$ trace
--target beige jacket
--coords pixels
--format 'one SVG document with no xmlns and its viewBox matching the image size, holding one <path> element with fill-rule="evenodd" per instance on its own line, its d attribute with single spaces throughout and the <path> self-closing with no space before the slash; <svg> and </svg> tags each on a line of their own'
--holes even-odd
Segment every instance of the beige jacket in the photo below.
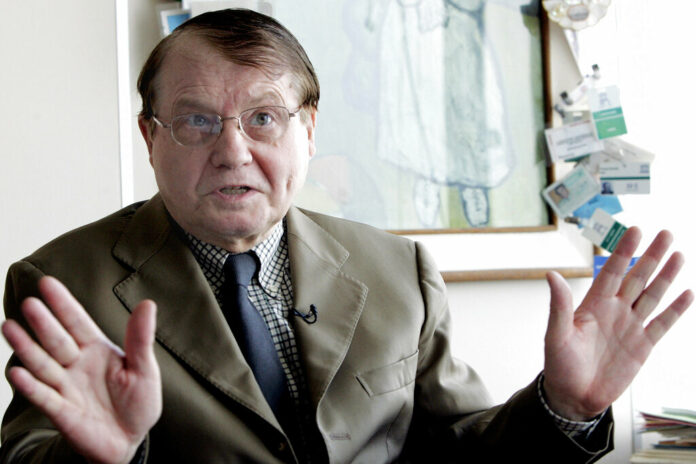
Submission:
<svg viewBox="0 0 696 464">
<path fill-rule="evenodd" d="M 420 244 L 369 227 L 292 208 L 286 217 L 295 305 L 301 312 L 313 304 L 319 309 L 316 324 L 295 323 L 295 331 L 319 429 L 331 463 L 442 462 L 503 462 L 506 456 L 527 457 L 538 462 L 590 462 L 611 448 L 611 415 L 601 423 L 588 450 L 559 432 L 539 403 L 533 383 L 504 405 L 491 409 L 487 392 L 475 372 L 452 358 L 449 351 L 449 316 L 444 285 L 435 265 Z M 151 298 L 158 304 L 156 355 L 163 375 L 163 415 L 148 435 L 147 462 L 258 463 L 295 462 L 292 450 L 250 372 L 210 288 L 192 254 L 171 227 L 159 195 L 148 202 L 134 205 L 99 221 L 63 235 L 9 269 L 4 303 L 7 317 L 21 320 L 18 303 L 25 297 L 36 294 L 36 282 L 41 275 L 52 275 L 62 280 L 111 339 L 120 344 L 131 309 L 142 299 Z M 74 462 L 77 458 L 45 418 L 16 394 L 3 419 L 0 462 Z"/>
</svg>

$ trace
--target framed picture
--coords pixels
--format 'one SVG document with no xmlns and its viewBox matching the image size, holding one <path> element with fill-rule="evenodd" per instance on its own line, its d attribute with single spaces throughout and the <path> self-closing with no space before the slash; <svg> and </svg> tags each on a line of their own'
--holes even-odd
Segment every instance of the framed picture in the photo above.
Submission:
<svg viewBox="0 0 696 464">
<path fill-rule="evenodd" d="M 316 20 L 322 26 L 301 38 L 318 72 L 322 88 L 318 137 L 318 152 L 310 165 L 307 186 L 300 196 L 299 205 L 399 232 L 464 230 L 473 228 L 536 227 L 550 225 L 550 217 L 540 192 L 548 183 L 543 137 L 546 120 L 544 86 L 544 39 L 539 1 L 455 1 L 432 0 L 352 1 Z M 325 7 L 302 12 L 306 14 L 327 14 Z M 276 3 L 277 19 L 287 22 Z M 331 35 L 320 38 L 328 30 Z"/>
<path fill-rule="evenodd" d="M 168 2 L 170 3 L 158 4 L 157 6 L 160 22 L 160 28 L 161 36 L 164 37 L 170 34 L 173 30 L 191 17 L 191 10 L 182 8 L 181 2 Z"/>
<path fill-rule="evenodd" d="M 274 16 L 295 32 L 315 65 L 322 87 L 317 136 L 317 153 L 310 164 L 307 182 L 298 199 L 299 206 L 366 223 L 426 242 L 449 280 L 543 277 L 546 269 L 563 267 L 567 277 L 591 275 L 591 253 L 581 244 L 568 244 L 541 194 L 553 177 L 547 163 L 543 132 L 551 117 L 548 77 L 548 24 L 539 0 L 345 0 L 339 8 L 320 5 L 302 10 L 302 17 L 281 2 L 274 2 Z M 486 257 L 471 259 L 482 249 L 489 250 Z M 553 250 L 553 241 L 563 250 Z"/>
</svg>

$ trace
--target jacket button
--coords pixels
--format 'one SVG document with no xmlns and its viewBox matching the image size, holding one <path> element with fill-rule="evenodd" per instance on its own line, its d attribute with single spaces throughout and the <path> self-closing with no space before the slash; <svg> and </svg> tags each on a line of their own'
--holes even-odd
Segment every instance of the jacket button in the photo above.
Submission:
<svg viewBox="0 0 696 464">
<path fill-rule="evenodd" d="M 277 446 L 277 451 L 280 453 L 286 452 L 285 451 L 287 447 L 286 443 L 283 441 L 281 442 L 279 442 Z"/>
</svg>

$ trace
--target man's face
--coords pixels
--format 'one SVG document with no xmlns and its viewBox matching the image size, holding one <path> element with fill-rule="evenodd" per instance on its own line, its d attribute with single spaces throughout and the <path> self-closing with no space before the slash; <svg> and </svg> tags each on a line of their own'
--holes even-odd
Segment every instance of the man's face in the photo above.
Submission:
<svg viewBox="0 0 696 464">
<path fill-rule="evenodd" d="M 251 140 L 238 130 L 237 120 L 226 120 L 219 138 L 201 146 L 181 146 L 172 139 L 169 130 L 156 125 L 152 130 L 147 121 L 139 120 L 140 127 L 147 144 L 159 191 L 169 212 L 183 229 L 200 239 L 236 253 L 245 251 L 268 236 L 269 231 L 286 215 L 295 194 L 304 182 L 309 160 L 315 151 L 314 134 L 316 112 L 309 117 L 291 117 L 286 133 L 274 142 L 264 143 Z M 155 109 L 157 118 L 168 125 L 176 115 L 195 113 L 214 113 L 223 117 L 237 116 L 244 110 L 261 106 L 283 106 L 294 112 L 299 105 L 295 91 L 291 89 L 291 76 L 287 73 L 274 80 L 258 69 L 229 62 L 198 37 L 176 44 L 165 59 L 155 83 L 157 98 Z"/>
</svg>

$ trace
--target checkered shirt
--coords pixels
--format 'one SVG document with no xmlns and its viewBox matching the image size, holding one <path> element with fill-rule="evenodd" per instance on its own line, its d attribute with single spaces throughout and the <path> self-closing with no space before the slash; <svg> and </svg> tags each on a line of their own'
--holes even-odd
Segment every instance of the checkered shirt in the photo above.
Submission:
<svg viewBox="0 0 696 464">
<path fill-rule="evenodd" d="M 282 223 L 277 223 L 269 237 L 252 248 L 261 263 L 258 274 L 253 278 L 248 288 L 249 297 L 254 306 L 258 309 L 267 324 L 287 378 L 289 391 L 294 400 L 299 400 L 301 384 L 304 380 L 301 371 L 299 354 L 293 330 L 290 321 L 290 312 L 292 311 L 293 295 L 288 256 L 287 244 Z M 222 290 L 224 279 L 224 264 L 229 253 L 222 248 L 206 243 L 187 233 L 186 235 L 191 249 L 214 293 L 221 308 L 223 299 Z"/>
<path fill-rule="evenodd" d="M 301 449 L 307 450 L 307 432 L 313 429 L 313 420 L 306 382 L 301 365 L 298 349 L 292 325 L 293 291 L 290 273 L 290 266 L 284 220 L 274 227 L 269 237 L 251 249 L 259 257 L 260 267 L 258 274 L 253 277 L 248 289 L 249 298 L 262 316 L 268 327 L 282 366 L 286 375 L 289 392 L 294 401 L 298 419 L 299 432 L 298 437 L 302 442 L 293 444 Z M 224 249 L 202 241 L 185 232 L 189 247 L 192 251 L 216 297 L 218 303 L 222 309 L 222 288 L 224 281 L 224 264 L 229 253 Z M 304 455 L 303 462 L 311 462 L 311 455 Z"/>
<path fill-rule="evenodd" d="M 557 426 L 567 435 L 572 438 L 583 438 L 587 439 L 594 430 L 603 417 L 606 411 L 597 417 L 587 421 L 575 421 L 564 418 L 553 411 L 546 401 L 543 389 L 544 374 L 539 376 L 537 383 L 537 393 L 545 409 L 553 418 Z"/>
</svg>

